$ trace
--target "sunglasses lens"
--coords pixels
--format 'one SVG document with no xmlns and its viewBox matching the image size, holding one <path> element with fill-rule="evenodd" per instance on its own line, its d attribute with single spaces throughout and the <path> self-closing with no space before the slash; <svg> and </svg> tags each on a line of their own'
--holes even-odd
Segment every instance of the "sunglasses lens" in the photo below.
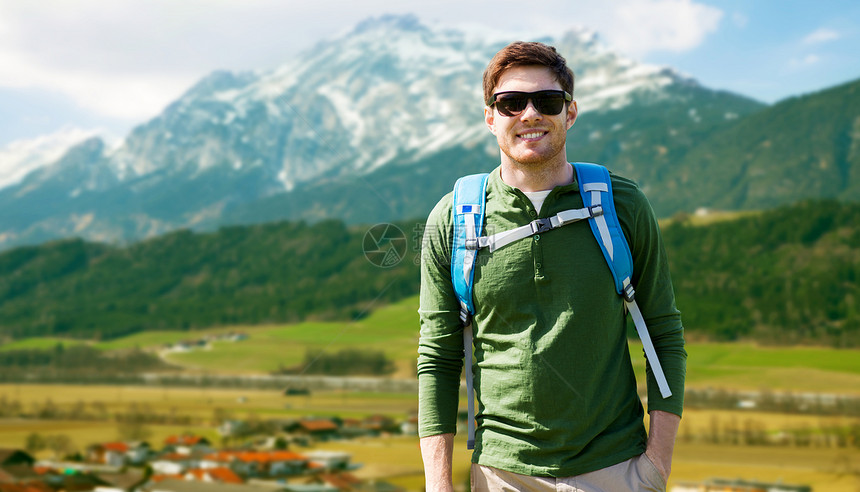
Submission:
<svg viewBox="0 0 860 492">
<path fill-rule="evenodd" d="M 502 115 L 510 117 L 520 113 L 526 108 L 528 101 L 528 97 L 519 95 L 506 95 L 508 96 L 499 97 L 496 102 L 496 105 L 499 111 Z"/>
<path fill-rule="evenodd" d="M 564 102 L 565 101 L 563 96 L 558 94 L 546 94 L 534 97 L 533 100 L 535 107 L 541 114 L 548 115 L 558 115 L 563 110 Z"/>
<path fill-rule="evenodd" d="M 561 113 L 564 107 L 565 99 L 565 92 L 555 91 L 540 91 L 532 93 L 513 93 L 499 94 L 495 100 L 495 104 L 500 114 L 509 117 L 516 116 L 526 109 L 529 99 L 533 102 L 535 109 L 542 114 L 547 115 L 557 115 Z"/>
</svg>

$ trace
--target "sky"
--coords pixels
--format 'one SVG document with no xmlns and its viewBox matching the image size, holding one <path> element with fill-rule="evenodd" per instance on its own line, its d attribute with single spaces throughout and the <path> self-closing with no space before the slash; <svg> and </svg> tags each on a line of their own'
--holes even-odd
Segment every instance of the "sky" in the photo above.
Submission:
<svg viewBox="0 0 860 492">
<path fill-rule="evenodd" d="M 596 31 L 608 46 L 640 62 L 669 66 L 713 89 L 729 90 L 768 103 L 834 86 L 860 77 L 860 3 L 856 0 L 590 0 L 543 0 L 540 4 L 510 0 L 435 0 L 431 1 L 349 0 L 73 0 L 0 0 L 0 146 L 61 131 L 94 130 L 120 139 L 134 126 L 153 118 L 194 83 L 214 70 L 265 70 L 274 68 L 322 40 L 343 35 L 363 19 L 388 14 L 415 14 L 424 24 L 510 32 L 511 40 L 543 36 L 560 36 L 569 29 L 583 27 Z"/>
</svg>

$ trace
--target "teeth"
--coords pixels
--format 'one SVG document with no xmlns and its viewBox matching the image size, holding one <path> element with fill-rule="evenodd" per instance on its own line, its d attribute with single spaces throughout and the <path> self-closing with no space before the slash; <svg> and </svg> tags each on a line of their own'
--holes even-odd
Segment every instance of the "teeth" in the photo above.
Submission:
<svg viewBox="0 0 860 492">
<path fill-rule="evenodd" d="M 530 139 L 538 138 L 542 136 L 544 132 L 537 132 L 533 133 L 529 133 L 521 135 L 521 138 Z"/>
</svg>

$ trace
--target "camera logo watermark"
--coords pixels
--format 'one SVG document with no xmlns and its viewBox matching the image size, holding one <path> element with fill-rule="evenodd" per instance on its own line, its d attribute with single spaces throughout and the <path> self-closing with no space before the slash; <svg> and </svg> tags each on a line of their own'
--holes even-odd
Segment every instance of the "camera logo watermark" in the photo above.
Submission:
<svg viewBox="0 0 860 492">
<path fill-rule="evenodd" d="M 393 224 L 381 223 L 370 228 L 365 234 L 363 240 L 363 250 L 366 258 L 374 265 L 383 268 L 390 268 L 395 266 L 401 262 L 407 253 L 408 243 L 406 236 L 402 230 Z"/>
</svg>

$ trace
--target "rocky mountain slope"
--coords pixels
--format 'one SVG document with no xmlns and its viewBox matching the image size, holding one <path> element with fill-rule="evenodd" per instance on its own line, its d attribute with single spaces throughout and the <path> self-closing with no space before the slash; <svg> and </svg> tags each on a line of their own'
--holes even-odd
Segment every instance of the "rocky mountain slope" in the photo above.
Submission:
<svg viewBox="0 0 860 492">
<path fill-rule="evenodd" d="M 511 40 L 502 35 L 424 26 L 414 18 L 389 16 L 365 21 L 348 34 L 325 42 L 274 69 L 250 73 L 216 72 L 201 80 L 157 117 L 135 128 L 116 150 L 95 139 L 85 141 L 54 162 L 38 167 L 19 181 L 0 188 L 0 248 L 70 236 L 113 242 L 133 241 L 179 228 L 211 229 L 223 225 L 277 220 L 338 218 L 355 224 L 423 217 L 459 175 L 496 167 L 499 152 L 482 119 L 481 72 L 491 56 Z M 605 47 L 594 33 L 573 30 L 562 37 L 540 39 L 556 45 L 576 71 L 580 118 L 569 134 L 568 159 L 599 162 L 640 182 L 661 217 L 702 207 L 761 208 L 784 202 L 797 190 L 806 190 L 805 196 L 839 197 L 856 188 L 855 156 L 857 91 L 846 91 L 841 96 L 815 95 L 768 107 L 739 95 L 709 89 L 668 68 L 647 66 L 625 58 Z M 852 102 L 827 106 L 840 114 L 820 126 L 812 120 L 789 125 L 781 111 L 803 118 L 804 108 L 815 106 L 821 97 Z M 840 170 L 841 185 L 812 187 L 802 176 L 817 165 Z M 783 165 L 782 153 L 798 158 L 778 183 L 758 188 L 754 177 Z M 816 136 L 816 148 L 802 153 L 811 134 Z M 813 158 L 828 152 L 826 164 Z"/>
</svg>

